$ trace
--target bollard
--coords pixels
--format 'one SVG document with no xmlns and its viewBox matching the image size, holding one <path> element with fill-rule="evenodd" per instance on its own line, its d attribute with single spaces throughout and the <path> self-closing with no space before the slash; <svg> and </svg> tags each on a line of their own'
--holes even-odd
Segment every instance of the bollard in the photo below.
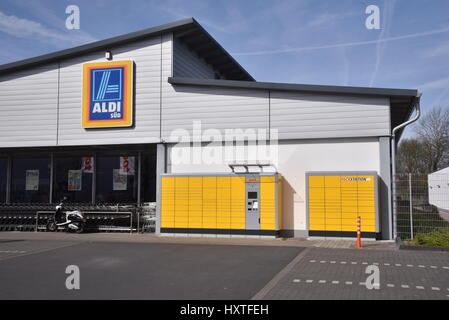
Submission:
<svg viewBox="0 0 449 320">
<path fill-rule="evenodd" d="M 357 248 L 361 248 L 361 220 L 360 215 L 357 219 Z"/>
</svg>

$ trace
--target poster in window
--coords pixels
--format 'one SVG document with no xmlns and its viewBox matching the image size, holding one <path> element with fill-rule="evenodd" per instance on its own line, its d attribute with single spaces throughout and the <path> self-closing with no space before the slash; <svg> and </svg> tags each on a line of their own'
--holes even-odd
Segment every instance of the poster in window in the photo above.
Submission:
<svg viewBox="0 0 449 320">
<path fill-rule="evenodd" d="M 68 191 L 81 191 L 82 189 L 82 171 L 80 170 L 68 170 Z"/>
<path fill-rule="evenodd" d="M 39 170 L 26 170 L 26 183 L 25 190 L 28 191 L 37 191 L 39 188 Z"/>
<path fill-rule="evenodd" d="M 82 168 L 81 170 L 86 173 L 93 173 L 94 167 L 93 157 L 82 157 Z"/>
<path fill-rule="evenodd" d="M 120 168 L 121 174 L 126 175 L 134 175 L 135 173 L 135 157 L 133 156 L 123 156 L 121 157 L 120 158 Z"/>
<path fill-rule="evenodd" d="M 127 190 L 127 175 L 121 174 L 121 170 L 119 169 L 113 169 L 113 190 L 116 191 L 122 191 Z"/>
</svg>

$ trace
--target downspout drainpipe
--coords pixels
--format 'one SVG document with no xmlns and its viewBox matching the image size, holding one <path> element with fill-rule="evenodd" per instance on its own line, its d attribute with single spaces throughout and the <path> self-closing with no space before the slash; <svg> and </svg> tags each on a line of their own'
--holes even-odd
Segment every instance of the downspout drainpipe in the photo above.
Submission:
<svg viewBox="0 0 449 320">
<path fill-rule="evenodd" d="M 391 200 L 393 201 L 393 239 L 396 240 L 397 238 L 397 203 L 394 198 L 396 194 L 396 185 L 395 181 L 396 173 L 396 132 L 401 129 L 415 122 L 419 119 L 421 114 L 420 105 L 420 99 L 422 94 L 420 92 L 416 97 L 414 103 L 415 103 L 414 108 L 415 106 L 416 113 L 415 117 L 399 125 L 392 130 L 391 140 L 392 142 L 391 146 L 392 162 L 392 183 L 393 195 Z"/>
</svg>

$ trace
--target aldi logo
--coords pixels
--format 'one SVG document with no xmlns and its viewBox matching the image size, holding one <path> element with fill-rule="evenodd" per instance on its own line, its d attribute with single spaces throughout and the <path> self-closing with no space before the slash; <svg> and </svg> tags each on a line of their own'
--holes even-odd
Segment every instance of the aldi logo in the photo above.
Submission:
<svg viewBox="0 0 449 320">
<path fill-rule="evenodd" d="M 82 122 L 84 128 L 115 127 L 127 127 L 132 126 L 133 122 L 133 61 L 113 61 L 115 62 L 92 63 L 84 64 L 83 68 L 83 99 Z"/>
</svg>

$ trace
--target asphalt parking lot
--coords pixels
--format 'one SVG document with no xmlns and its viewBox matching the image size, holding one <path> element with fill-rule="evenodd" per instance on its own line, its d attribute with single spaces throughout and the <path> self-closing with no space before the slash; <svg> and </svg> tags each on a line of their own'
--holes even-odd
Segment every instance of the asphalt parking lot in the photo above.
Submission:
<svg viewBox="0 0 449 320">
<path fill-rule="evenodd" d="M 113 241 L 81 241 L 62 235 L 56 240 L 21 239 L 19 234 L 14 239 L 0 239 L 0 299 L 193 299 L 409 299 L 449 299 L 449 252 L 410 251 L 383 249 L 372 250 L 364 249 L 344 249 L 292 246 L 284 246 L 279 241 L 269 246 L 225 244 L 198 243 L 167 243 L 163 241 L 146 243 L 129 241 L 125 242 Z M 80 271 L 80 290 L 68 290 L 65 285 L 68 276 L 65 272 L 68 265 L 77 265 Z M 369 266 L 379 267 L 380 289 L 368 289 L 365 284 L 368 275 L 365 270 Z"/>
<path fill-rule="evenodd" d="M 207 245 L 124 243 L 62 242 L 53 241 L 18 241 L 0 243 L 0 299 L 190 299 L 249 299 L 300 252 L 303 248 Z M 68 276 L 65 272 L 68 265 L 77 265 L 80 271 L 80 290 L 66 290 L 65 281 Z"/>
</svg>

